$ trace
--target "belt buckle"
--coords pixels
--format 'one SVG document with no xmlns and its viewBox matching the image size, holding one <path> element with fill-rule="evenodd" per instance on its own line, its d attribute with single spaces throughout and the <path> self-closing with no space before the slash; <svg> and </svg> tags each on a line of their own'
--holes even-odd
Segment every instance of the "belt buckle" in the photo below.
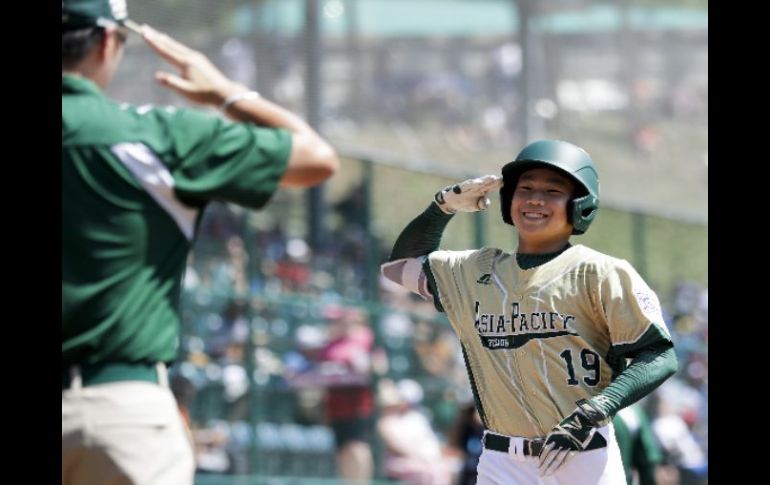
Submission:
<svg viewBox="0 0 770 485">
<path fill-rule="evenodd" d="M 505 455 L 507 455 L 515 460 L 521 460 L 521 450 L 519 450 L 517 446 L 516 439 L 511 436 L 505 436 L 508 441 L 508 450 Z"/>
<path fill-rule="evenodd" d="M 542 451 L 543 445 L 545 440 L 541 439 L 528 439 L 525 444 L 525 454 L 529 456 L 538 457 Z"/>
<path fill-rule="evenodd" d="M 512 436 L 508 438 L 509 440 L 509 446 L 508 455 L 513 459 L 517 461 L 524 461 L 527 456 L 527 449 L 528 443 L 526 438 L 515 436 L 517 437 Z"/>
</svg>

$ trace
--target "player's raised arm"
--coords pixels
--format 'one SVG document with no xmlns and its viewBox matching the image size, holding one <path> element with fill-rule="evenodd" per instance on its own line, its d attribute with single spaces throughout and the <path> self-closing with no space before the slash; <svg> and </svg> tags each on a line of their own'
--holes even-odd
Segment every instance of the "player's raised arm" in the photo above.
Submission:
<svg viewBox="0 0 770 485">
<path fill-rule="evenodd" d="M 487 194 L 502 187 L 502 177 L 494 175 L 486 175 L 481 177 L 466 180 L 439 190 L 434 196 L 434 200 L 427 209 L 408 224 L 396 240 L 389 261 L 412 257 L 425 256 L 438 249 L 443 230 L 456 212 L 474 212 L 486 209 L 490 203 Z"/>
<path fill-rule="evenodd" d="M 471 179 L 446 187 L 435 194 L 434 200 L 425 211 L 412 220 L 401 233 L 395 243 L 389 261 L 381 266 L 383 276 L 427 299 L 432 299 L 430 267 L 426 264 L 427 255 L 438 249 L 443 232 L 446 226 L 456 212 L 474 212 L 487 209 L 490 202 L 486 194 L 502 187 L 502 177 L 494 175 L 487 175 Z"/>
</svg>

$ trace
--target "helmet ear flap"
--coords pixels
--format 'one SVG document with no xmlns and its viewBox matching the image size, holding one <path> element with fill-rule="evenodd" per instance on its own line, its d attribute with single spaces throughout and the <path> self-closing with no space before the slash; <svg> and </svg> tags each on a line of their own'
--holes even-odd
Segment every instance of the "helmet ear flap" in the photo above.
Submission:
<svg viewBox="0 0 770 485">
<path fill-rule="evenodd" d="M 577 235 L 583 234 L 596 216 L 599 204 L 598 198 L 590 194 L 578 197 L 569 202 L 567 209 L 568 221 L 573 227 L 572 234 Z"/>
</svg>

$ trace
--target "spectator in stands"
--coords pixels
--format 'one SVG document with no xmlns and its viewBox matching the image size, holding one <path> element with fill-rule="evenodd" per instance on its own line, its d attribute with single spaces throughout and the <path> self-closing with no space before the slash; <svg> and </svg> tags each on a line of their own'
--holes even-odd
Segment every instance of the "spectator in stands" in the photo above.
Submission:
<svg viewBox="0 0 770 485">
<path fill-rule="evenodd" d="M 707 483 L 708 469 L 707 456 L 697 441 L 691 427 L 695 422 L 697 405 L 693 400 L 699 399 L 697 392 L 677 379 L 672 379 L 670 384 L 660 388 L 654 396 L 657 400 L 657 415 L 652 423 L 654 433 L 663 450 L 664 464 L 675 467 L 679 485 L 699 485 Z"/>
<path fill-rule="evenodd" d="M 477 480 L 477 469 L 478 463 L 482 450 L 482 439 L 484 428 L 474 402 L 470 401 L 463 405 L 459 411 L 456 423 L 450 438 L 450 443 L 462 452 L 463 462 L 456 485 L 475 485 Z"/>
<path fill-rule="evenodd" d="M 370 447 L 372 420 L 374 406 L 370 378 L 372 369 L 371 355 L 374 343 L 374 334 L 368 325 L 366 313 L 356 309 L 336 307 L 330 307 L 324 312 L 329 324 L 327 344 L 320 353 L 321 365 L 337 364 L 346 379 L 341 379 L 338 384 L 328 388 L 325 399 L 326 416 L 335 435 L 337 451 L 336 456 L 338 475 L 345 480 L 356 481 L 371 479 L 373 472 L 373 459 Z"/>
<path fill-rule="evenodd" d="M 410 485 L 450 485 L 460 465 L 460 460 L 445 449 L 426 416 L 415 408 L 422 401 L 422 388 L 414 380 L 402 379 L 396 384 L 387 379 L 382 379 L 378 391 L 378 402 L 381 409 L 381 415 L 377 424 L 377 430 L 385 448 L 384 473 L 387 478 L 400 480 Z"/>
</svg>

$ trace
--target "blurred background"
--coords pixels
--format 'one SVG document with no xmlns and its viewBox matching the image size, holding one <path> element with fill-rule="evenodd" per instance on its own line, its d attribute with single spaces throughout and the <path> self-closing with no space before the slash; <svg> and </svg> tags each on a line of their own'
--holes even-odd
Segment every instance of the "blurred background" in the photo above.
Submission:
<svg viewBox="0 0 770 485">
<path fill-rule="evenodd" d="M 527 142 L 544 137 L 568 140 L 588 150 L 601 175 L 601 210 L 589 233 L 572 240 L 630 261 L 659 294 L 680 361 L 680 372 L 637 406 L 644 419 L 630 418 L 629 434 L 648 427 L 653 441 L 650 457 L 658 483 L 708 483 L 708 393 L 708 6 L 706 0 L 540 0 L 129 0 L 129 14 L 203 52 L 229 76 L 302 115 L 331 140 L 343 158 L 342 171 L 320 189 L 279 191 L 264 211 L 253 212 L 224 204 L 212 204 L 206 209 L 185 277 L 183 336 L 179 361 L 173 368 L 175 392 L 195 438 L 199 484 L 296 483 L 334 484 L 362 472 L 381 483 L 474 483 L 468 475 L 479 448 L 469 385 L 458 343 L 443 313 L 380 280 L 379 269 L 402 227 L 426 207 L 437 189 L 472 176 L 498 172 Z M 116 100 L 138 104 L 183 105 L 184 101 L 153 83 L 153 73 L 167 67 L 133 35 L 122 64 L 107 93 Z M 515 247 L 515 230 L 500 221 L 498 197 L 487 212 L 455 218 L 442 239 L 443 248 Z"/>
</svg>

